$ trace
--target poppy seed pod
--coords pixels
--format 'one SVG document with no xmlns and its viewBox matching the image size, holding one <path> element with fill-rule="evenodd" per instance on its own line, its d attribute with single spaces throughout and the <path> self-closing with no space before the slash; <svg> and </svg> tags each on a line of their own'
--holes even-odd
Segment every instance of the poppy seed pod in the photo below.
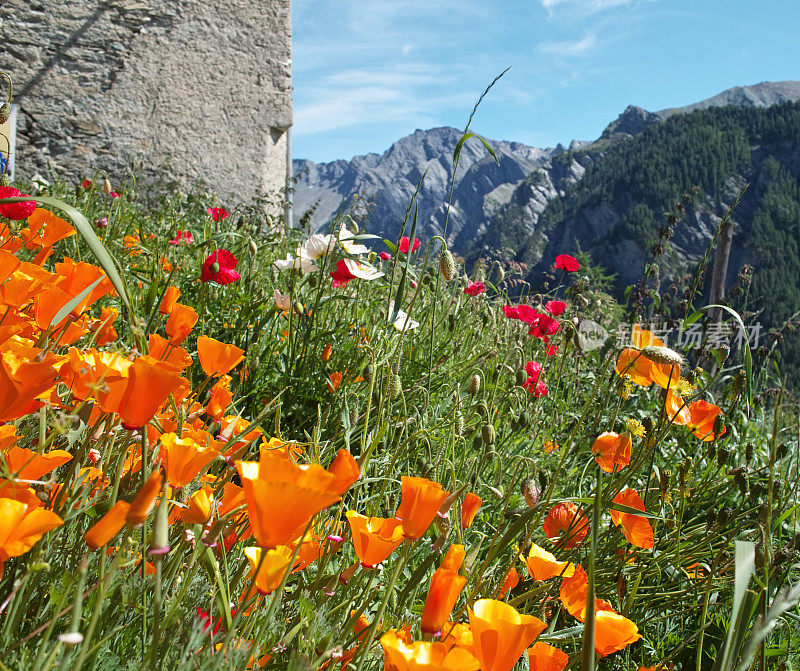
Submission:
<svg viewBox="0 0 800 671">
<path fill-rule="evenodd" d="M 11 111 L 11 106 L 9 102 L 5 102 L 0 108 L 0 124 L 6 123 L 10 117 Z"/>
<path fill-rule="evenodd" d="M 723 364 L 725 363 L 730 353 L 730 348 L 726 345 L 721 345 L 716 351 L 719 357 L 720 363 Z"/>
<path fill-rule="evenodd" d="M 482 439 L 485 445 L 491 445 L 495 443 L 496 437 L 496 431 L 493 425 L 487 424 L 483 426 L 481 433 Z"/>
<path fill-rule="evenodd" d="M 389 385 L 389 397 L 394 398 L 402 393 L 402 381 L 399 375 L 393 373 L 390 378 Z"/>
<path fill-rule="evenodd" d="M 211 264 L 210 269 L 212 275 L 220 272 L 220 264 L 216 261 Z"/>
<path fill-rule="evenodd" d="M 440 271 L 445 280 L 449 282 L 452 280 L 456 273 L 456 267 L 455 260 L 452 254 L 449 250 L 446 249 L 442 251 L 440 258 Z"/>
<path fill-rule="evenodd" d="M 112 191 L 112 186 L 108 177 L 105 177 L 103 185 L 103 190 L 105 194 L 110 194 Z"/>
</svg>

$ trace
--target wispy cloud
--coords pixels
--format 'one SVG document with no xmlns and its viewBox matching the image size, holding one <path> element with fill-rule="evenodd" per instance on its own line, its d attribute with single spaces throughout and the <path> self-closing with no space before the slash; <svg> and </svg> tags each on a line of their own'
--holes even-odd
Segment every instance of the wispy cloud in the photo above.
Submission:
<svg viewBox="0 0 800 671">
<path fill-rule="evenodd" d="M 570 6 L 584 13 L 592 13 L 613 7 L 632 4 L 639 0 L 540 0 L 543 7 L 552 15 L 555 7 L 559 5 L 565 5 Z"/>
<path fill-rule="evenodd" d="M 581 56 L 590 51 L 598 45 L 598 39 L 596 35 L 588 32 L 583 38 L 575 41 L 553 41 L 540 43 L 538 46 L 539 51 L 550 55 L 566 57 L 574 57 Z"/>
</svg>

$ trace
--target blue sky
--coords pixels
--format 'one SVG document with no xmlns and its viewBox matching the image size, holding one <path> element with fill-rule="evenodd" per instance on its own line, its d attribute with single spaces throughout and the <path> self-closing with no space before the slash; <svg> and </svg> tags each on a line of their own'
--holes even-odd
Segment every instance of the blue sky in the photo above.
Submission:
<svg viewBox="0 0 800 671">
<path fill-rule="evenodd" d="M 478 110 L 471 129 L 495 140 L 514 140 L 541 147 L 595 138 L 630 103 L 652 110 L 691 104 L 733 86 L 780 80 L 800 80 L 800 2 L 793 0 L 293 0 L 293 77 L 295 116 L 293 155 L 322 162 L 387 149 L 393 141 L 416 130 L 447 125 L 462 129 L 478 95 L 499 72 L 511 65 L 511 69 L 495 86 Z"/>
</svg>

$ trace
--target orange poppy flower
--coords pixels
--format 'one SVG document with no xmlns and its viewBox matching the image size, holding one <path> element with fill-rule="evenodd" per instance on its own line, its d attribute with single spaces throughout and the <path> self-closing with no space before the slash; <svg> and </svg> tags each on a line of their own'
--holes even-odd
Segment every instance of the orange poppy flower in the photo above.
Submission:
<svg viewBox="0 0 800 671">
<path fill-rule="evenodd" d="M 425 604 L 421 616 L 421 628 L 424 633 L 439 635 L 443 626 L 448 619 L 457 600 L 466 583 L 467 578 L 457 573 L 457 571 L 439 567 L 433 574 Z"/>
<path fill-rule="evenodd" d="M 688 408 L 690 415 L 690 420 L 689 424 L 695 436 L 706 442 L 714 441 L 719 435 L 726 433 L 726 428 L 725 426 L 719 434 L 714 434 L 714 424 L 717 416 L 722 412 L 720 408 L 701 399 L 689 404 Z"/>
<path fill-rule="evenodd" d="M 72 298 L 77 296 L 96 281 L 102 279 L 91 291 L 70 313 L 76 317 L 80 316 L 86 309 L 100 298 L 110 293 L 116 293 L 112 283 L 101 268 L 85 262 L 75 262 L 66 256 L 63 262 L 55 264 L 55 271 L 62 277 L 57 280 L 57 286 Z"/>
<path fill-rule="evenodd" d="M 445 500 L 450 493 L 443 489 L 441 484 L 424 478 L 402 476 L 401 481 L 402 494 L 400 505 L 397 510 L 395 516 L 403 522 L 404 532 L 407 538 L 416 539 L 425 534 Z"/>
<path fill-rule="evenodd" d="M 380 638 L 380 643 L 384 651 L 384 671 L 476 671 L 481 668 L 477 659 L 468 651 L 460 647 L 449 647 L 443 643 L 425 642 L 408 642 L 394 630 L 389 630 Z"/>
<path fill-rule="evenodd" d="M 676 394 L 670 388 L 667 392 L 665 400 L 666 417 L 668 421 L 684 426 L 690 424 L 691 420 L 691 415 L 687 405 L 682 397 Z"/>
<path fill-rule="evenodd" d="M 333 394 L 337 391 L 341 383 L 343 377 L 341 372 L 332 372 L 327 381 L 327 387 L 329 392 Z"/>
<path fill-rule="evenodd" d="M 9 473 L 22 480 L 39 480 L 44 476 L 72 459 L 72 454 L 63 450 L 54 450 L 41 455 L 29 449 L 14 445 L 0 455 L 5 461 Z"/>
<path fill-rule="evenodd" d="M 94 349 L 80 350 L 71 347 L 66 356 L 66 360 L 59 370 L 60 379 L 72 392 L 75 398 L 83 401 L 94 396 L 103 412 L 115 412 L 125 391 L 128 375 L 132 362 L 114 352 L 100 352 Z"/>
<path fill-rule="evenodd" d="M 471 492 L 468 492 L 465 496 L 461 508 L 461 522 L 462 528 L 467 529 L 471 526 L 482 504 L 482 498 Z"/>
<path fill-rule="evenodd" d="M 182 379 L 177 369 L 171 365 L 157 360 L 149 356 L 145 355 L 136 359 L 128 370 L 128 377 L 125 387 L 117 412 L 124 428 L 137 429 L 148 423 L 162 404 L 181 384 Z"/>
<path fill-rule="evenodd" d="M 0 426 L 0 453 L 6 452 L 10 447 L 16 443 L 19 437 L 16 428 L 13 424 L 4 424 Z"/>
<path fill-rule="evenodd" d="M 169 315 L 173 310 L 181 293 L 177 287 L 173 286 L 168 286 L 159 306 L 159 312 L 165 315 Z"/>
<path fill-rule="evenodd" d="M 131 504 L 119 499 L 106 514 L 102 517 L 88 530 L 84 536 L 85 541 L 89 547 L 95 550 L 109 543 L 113 538 L 127 523 L 127 519 Z"/>
<path fill-rule="evenodd" d="M 514 589 L 520 583 L 520 577 L 518 572 L 515 567 L 512 566 L 506 573 L 502 586 L 498 595 L 498 599 L 504 599 L 508 592 Z"/>
<path fill-rule="evenodd" d="M 206 413 L 210 416 L 216 419 L 220 417 L 230 405 L 233 399 L 230 389 L 230 385 L 232 378 L 228 375 L 224 375 L 215 383 L 211 390 L 210 397 L 205 409 Z"/>
<path fill-rule="evenodd" d="M 564 579 L 561 585 L 559 599 L 570 614 L 581 622 L 585 621 L 588 592 L 588 577 L 582 566 L 576 565 L 574 573 L 572 577 Z M 596 597 L 595 602 L 595 612 L 606 611 L 614 611 L 610 603 Z"/>
<path fill-rule="evenodd" d="M 595 615 L 595 650 L 601 658 L 621 650 L 641 638 L 635 623 L 613 611 L 598 611 Z"/>
<path fill-rule="evenodd" d="M 111 307 L 103 307 L 99 318 L 92 325 L 91 329 L 95 334 L 94 342 L 98 347 L 102 347 L 116 340 L 118 335 L 113 325 L 119 314 L 118 309 Z"/>
<path fill-rule="evenodd" d="M 34 249 L 38 247 L 51 247 L 57 242 L 76 234 L 74 227 L 65 220 L 60 218 L 51 212 L 43 208 L 38 208 L 28 217 L 26 229 L 19 233 L 25 242 L 28 249 Z"/>
<path fill-rule="evenodd" d="M 332 343 L 325 344 L 321 358 L 323 362 L 328 362 L 331 356 L 333 349 Z"/>
<path fill-rule="evenodd" d="M 304 527 L 314 515 L 340 498 L 342 481 L 337 474 L 324 469 L 319 464 L 298 465 L 283 457 L 262 452 L 259 462 L 236 461 L 236 465 L 246 497 L 252 530 L 260 546 L 272 549 L 291 541 L 300 527 Z"/>
<path fill-rule="evenodd" d="M 155 506 L 156 498 L 161 490 L 162 482 L 162 477 L 160 472 L 155 469 L 151 474 L 131 504 L 126 516 L 126 522 L 135 527 L 143 524 L 147 517 Z"/>
<path fill-rule="evenodd" d="M 630 463 L 631 451 L 632 443 L 630 435 L 626 432 L 619 434 L 615 432 L 604 432 L 595 439 L 592 449 L 592 451 L 601 469 L 608 473 L 612 473 L 622 469 Z"/>
<path fill-rule="evenodd" d="M 404 540 L 402 522 L 394 517 L 389 519 L 364 516 L 353 510 L 349 510 L 346 515 L 351 531 L 355 551 L 362 565 L 366 567 L 374 567 L 384 561 Z"/>
<path fill-rule="evenodd" d="M 546 627 L 545 623 L 533 616 L 521 614 L 513 607 L 502 601 L 487 599 L 482 599 L 475 602 L 473 608 L 469 610 L 469 619 L 473 635 L 475 655 L 483 671 L 511 671 L 524 652 Z"/>
<path fill-rule="evenodd" d="M 360 471 L 356 461 L 350 452 L 344 449 L 340 449 L 336 456 L 329 466 L 328 471 L 336 477 L 335 491 L 340 495 L 349 489 L 360 477 Z"/>
<path fill-rule="evenodd" d="M 585 539 L 588 533 L 588 520 L 585 514 L 572 501 L 566 501 L 557 504 L 551 509 L 545 518 L 543 525 L 544 532 L 551 541 L 557 545 L 569 549 L 578 545 Z"/>
<path fill-rule="evenodd" d="M 568 655 L 559 649 L 542 642 L 536 642 L 528 651 L 529 671 L 561 671 L 565 668 L 569 661 Z"/>
<path fill-rule="evenodd" d="M 13 480 L 0 479 L 0 498 L 5 498 L 19 501 L 29 506 L 29 511 L 42 505 L 41 501 L 34 490 L 26 484 Z"/>
<path fill-rule="evenodd" d="M 4 564 L 7 559 L 25 554 L 41 539 L 44 534 L 61 525 L 64 521 L 53 512 L 39 507 L 33 507 L 21 501 L 5 498 L 0 498 L 0 578 L 2 577 Z"/>
<path fill-rule="evenodd" d="M 37 348 L 25 346 L 19 343 L 10 341 L 4 344 L 4 348 L 0 355 L 0 421 L 7 422 L 21 417 L 39 408 L 41 404 L 37 399 L 55 386 L 57 378 L 56 370 L 64 358 L 49 353 L 45 353 Z"/>
<path fill-rule="evenodd" d="M 460 570 L 466 554 L 465 551 L 465 546 L 460 544 L 452 544 L 449 548 L 439 568 L 454 571 Z"/>
<path fill-rule="evenodd" d="M 521 556 L 527 567 L 531 576 L 534 580 L 541 581 L 555 577 L 570 577 L 574 575 L 575 567 L 572 563 L 557 561 L 556 557 L 536 544 L 532 545 L 527 557 Z"/>
<path fill-rule="evenodd" d="M 648 386 L 654 382 L 659 386 L 666 388 L 674 386 L 680 377 L 680 366 L 667 363 L 662 364 L 654 363 L 641 354 L 639 349 L 650 346 L 663 346 L 663 342 L 649 331 L 641 329 L 640 325 L 634 324 L 632 331 L 632 342 L 637 349 L 625 348 L 619 355 L 616 366 L 616 371 L 619 376 L 626 375 L 630 377 L 631 381 L 640 386 Z"/>
<path fill-rule="evenodd" d="M 180 511 L 180 520 L 186 524 L 206 524 L 211 517 L 214 506 L 214 498 L 212 490 L 208 487 L 202 487 L 191 495 L 187 503 L 187 508 Z"/>
<path fill-rule="evenodd" d="M 165 326 L 165 330 L 170 339 L 171 345 L 180 345 L 191 332 L 199 318 L 198 313 L 191 307 L 176 302 L 168 318 Z"/>
<path fill-rule="evenodd" d="M 220 376 L 227 373 L 244 360 L 244 351 L 236 346 L 224 343 L 206 336 L 198 336 L 197 341 L 197 353 L 203 371 L 210 377 Z"/>
<path fill-rule="evenodd" d="M 251 568 L 250 579 L 258 567 L 258 572 L 255 579 L 255 589 L 262 595 L 270 594 L 279 587 L 288 568 L 293 553 L 290 548 L 282 546 L 275 549 L 267 550 L 263 562 L 261 560 L 263 548 L 248 546 L 244 551 Z"/>
<path fill-rule="evenodd" d="M 149 334 L 148 354 L 159 361 L 164 361 L 173 365 L 181 370 L 185 369 L 191 365 L 192 359 L 188 352 L 183 348 L 179 346 L 171 345 L 169 341 L 162 337 L 156 334 Z"/>
<path fill-rule="evenodd" d="M 190 483 L 208 463 L 218 456 L 218 452 L 198 443 L 190 436 L 179 437 L 174 433 L 168 433 L 161 436 L 161 444 L 160 455 L 167 482 L 174 487 L 183 487 Z"/>
<path fill-rule="evenodd" d="M 612 509 L 610 513 L 613 523 L 618 526 L 629 543 L 644 549 L 652 549 L 654 545 L 653 531 L 649 522 L 645 517 Z M 644 503 L 638 493 L 632 489 L 628 488 L 619 493 L 614 499 L 614 503 L 640 510 L 644 512 L 645 508 Z"/>
</svg>

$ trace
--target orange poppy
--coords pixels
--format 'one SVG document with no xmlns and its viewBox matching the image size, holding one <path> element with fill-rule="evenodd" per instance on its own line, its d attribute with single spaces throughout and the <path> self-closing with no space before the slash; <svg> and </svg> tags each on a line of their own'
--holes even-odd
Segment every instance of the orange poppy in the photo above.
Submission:
<svg viewBox="0 0 800 671">
<path fill-rule="evenodd" d="M 6 342 L 0 356 L 0 421 L 7 422 L 21 417 L 39 408 L 42 404 L 36 399 L 55 386 L 57 378 L 56 370 L 64 358 L 15 342 Z"/>
<path fill-rule="evenodd" d="M 325 344 L 321 358 L 323 362 L 328 362 L 331 356 L 333 349 L 332 343 Z"/>
<path fill-rule="evenodd" d="M 404 532 L 407 538 L 416 539 L 425 534 L 445 500 L 450 493 L 443 489 L 441 484 L 424 478 L 403 476 L 401 480 L 402 497 L 400 505 L 397 510 L 395 516 L 403 522 Z"/>
<path fill-rule="evenodd" d="M 180 289 L 174 286 L 168 286 L 159 306 L 159 312 L 165 315 L 169 315 L 175 306 L 180 295 L 181 294 Z"/>
<path fill-rule="evenodd" d="M 471 492 L 468 492 L 465 496 L 461 508 L 461 522 L 462 528 L 467 529 L 471 526 L 482 504 L 482 498 Z"/>
<path fill-rule="evenodd" d="M 549 511 L 543 523 L 543 531 L 551 541 L 557 545 L 569 549 L 578 545 L 585 539 L 588 533 L 588 520 L 585 514 L 580 510 L 576 504 L 570 501 L 566 501 L 557 504 Z"/>
<path fill-rule="evenodd" d="M 714 441 L 717 437 L 727 432 L 725 426 L 719 434 L 714 434 L 714 426 L 716 418 L 722 412 L 720 408 L 701 399 L 689 404 L 688 408 L 690 415 L 690 420 L 689 425 L 692 429 L 693 434 L 698 438 L 706 442 Z"/>
<path fill-rule="evenodd" d="M 328 471 L 336 477 L 335 491 L 340 495 L 349 489 L 360 477 L 360 471 L 356 461 L 350 452 L 344 449 L 340 449 L 336 456 L 329 466 Z"/>
<path fill-rule="evenodd" d="M 212 490 L 208 487 L 202 487 L 191 495 L 187 503 L 187 508 L 182 510 L 180 514 L 181 521 L 187 524 L 206 524 L 211 517 L 214 505 L 214 498 Z"/>
<path fill-rule="evenodd" d="M 155 506 L 156 498 L 161 490 L 162 482 L 162 477 L 160 472 L 155 469 L 151 474 L 131 504 L 126 516 L 126 522 L 135 527 L 143 524 L 147 517 Z"/>
<path fill-rule="evenodd" d="M 290 541 L 314 515 L 340 498 L 342 481 L 338 475 L 316 464 L 298 465 L 283 457 L 262 452 L 259 462 L 236 461 L 236 465 L 245 493 L 252 531 L 260 546 L 273 549 Z"/>
<path fill-rule="evenodd" d="M 476 671 L 481 668 L 477 659 L 468 651 L 458 646 L 449 647 L 443 643 L 433 642 L 408 642 L 394 630 L 389 630 L 380 638 L 380 643 L 384 651 L 384 671 Z"/>
<path fill-rule="evenodd" d="M 581 622 L 585 621 L 588 592 L 588 577 L 582 566 L 576 565 L 573 576 L 563 580 L 560 589 L 559 599 L 570 614 Z M 613 611 L 612 606 L 607 602 L 601 599 L 595 598 L 595 612 L 606 611 Z"/>
<path fill-rule="evenodd" d="M 621 650 L 641 638 L 635 623 L 614 611 L 603 610 L 595 613 L 595 650 L 601 658 Z"/>
<path fill-rule="evenodd" d="M 86 262 L 75 262 L 66 256 L 62 263 L 55 263 L 55 271 L 61 276 L 56 282 L 57 286 L 72 298 L 77 296 L 96 281 L 101 280 L 91 291 L 70 313 L 76 317 L 80 316 L 86 309 L 100 298 L 110 293 L 116 293 L 111 282 L 102 269 Z"/>
<path fill-rule="evenodd" d="M 7 559 L 25 554 L 41 539 L 44 534 L 61 525 L 64 521 L 52 511 L 32 506 L 16 499 L 0 498 L 0 578 L 2 577 L 4 564 Z"/>
<path fill-rule="evenodd" d="M 542 642 L 536 642 L 532 647 L 528 649 L 528 659 L 530 671 L 561 671 L 565 668 L 569 661 L 568 655 L 559 649 Z"/>
<path fill-rule="evenodd" d="M 465 557 L 465 546 L 460 544 L 452 544 L 448 550 L 439 568 L 455 571 L 460 570 Z"/>
<path fill-rule="evenodd" d="M 520 577 L 518 572 L 515 567 L 512 566 L 506 573 L 502 586 L 498 595 L 498 599 L 504 599 L 506 595 L 518 585 L 520 581 Z"/>
<path fill-rule="evenodd" d="M 149 337 L 148 351 L 149 355 L 158 360 L 167 362 L 175 366 L 181 370 L 184 370 L 192 364 L 192 359 L 187 350 L 179 346 L 171 345 L 169 341 L 162 337 L 156 334 L 150 334 Z"/>
<path fill-rule="evenodd" d="M 198 336 L 197 341 L 197 353 L 203 371 L 210 377 L 220 376 L 227 373 L 244 360 L 244 350 L 233 345 L 224 343 L 206 336 Z"/>
<path fill-rule="evenodd" d="M 456 570 L 452 570 L 445 568 L 439 568 L 433 573 L 428 593 L 421 616 L 421 628 L 424 633 L 439 635 L 443 626 L 448 619 L 457 600 L 466 583 L 467 578 L 458 574 Z"/>
<path fill-rule="evenodd" d="M 175 303 L 165 325 L 165 330 L 170 339 L 171 345 L 180 345 L 191 332 L 199 318 L 198 314 L 192 307 L 178 303 Z"/>
<path fill-rule="evenodd" d="M 103 412 L 115 412 L 125 391 L 128 375 L 132 362 L 114 352 L 100 352 L 94 349 L 80 350 L 71 347 L 66 356 L 66 360 L 59 370 L 60 379 L 72 392 L 75 398 L 83 401 L 94 396 Z"/>
<path fill-rule="evenodd" d="M 559 562 L 554 555 L 548 552 L 536 544 L 532 544 L 531 548 L 527 556 L 521 556 L 527 567 L 531 576 L 534 580 L 541 581 L 555 577 L 570 577 L 574 575 L 575 567 L 572 563 L 566 562 Z"/>
<path fill-rule="evenodd" d="M 136 359 L 128 370 L 128 378 L 117 411 L 123 426 L 128 429 L 137 429 L 147 424 L 169 395 L 177 389 L 181 383 L 182 379 L 178 370 L 171 365 L 157 360 L 149 356 L 145 355 Z"/>
<path fill-rule="evenodd" d="M 216 419 L 220 417 L 230 405 L 233 399 L 230 389 L 230 385 L 232 378 L 228 375 L 223 375 L 214 385 L 211 390 L 210 397 L 205 409 L 206 413 L 210 416 Z"/>
<path fill-rule="evenodd" d="M 6 452 L 10 447 L 16 443 L 19 438 L 16 428 L 13 424 L 4 424 L 0 426 L 0 453 Z"/>
<path fill-rule="evenodd" d="M 654 545 L 653 531 L 649 522 L 645 517 L 612 509 L 610 513 L 613 523 L 618 526 L 630 544 L 645 549 L 652 549 Z M 638 493 L 632 489 L 628 488 L 619 493 L 612 502 L 644 512 L 645 508 L 644 503 Z"/>
<path fill-rule="evenodd" d="M 0 479 L 0 498 L 4 498 L 17 500 L 29 506 L 29 511 L 42 505 L 41 501 L 34 490 L 26 484 L 13 480 Z"/>
<path fill-rule="evenodd" d="M 51 247 L 57 242 L 76 234 L 74 227 L 65 220 L 60 218 L 51 212 L 43 208 L 37 208 L 28 218 L 26 228 L 20 231 L 20 235 L 26 243 L 26 248 L 31 250 L 40 247 Z"/>
<path fill-rule="evenodd" d="M 384 561 L 404 540 L 403 528 L 401 521 L 395 518 L 388 519 L 364 516 L 353 510 L 349 510 L 346 515 L 351 531 L 355 551 L 362 565 L 366 567 L 374 567 Z"/>
<path fill-rule="evenodd" d="M 473 608 L 469 610 L 469 619 L 473 636 L 475 655 L 483 671 L 511 671 L 524 652 L 546 627 L 545 623 L 533 616 L 521 614 L 513 607 L 502 601 L 487 599 L 482 599 L 475 602 Z"/>
<path fill-rule="evenodd" d="M 262 595 L 270 594 L 279 587 L 288 568 L 293 553 L 290 548 L 283 546 L 267 550 L 262 562 L 262 552 L 266 552 L 261 547 L 247 547 L 244 551 L 251 568 L 250 578 L 252 578 L 258 567 L 258 572 L 255 578 L 255 589 Z"/>
<path fill-rule="evenodd" d="M 671 421 L 675 424 L 684 426 L 690 424 L 691 420 L 691 415 L 687 405 L 683 399 L 677 394 L 675 394 L 671 388 L 667 393 L 665 400 L 665 408 L 667 421 Z"/>
<path fill-rule="evenodd" d="M 327 381 L 327 387 L 329 392 L 333 394 L 337 391 L 341 383 L 343 377 L 341 372 L 332 372 Z"/>
<path fill-rule="evenodd" d="M 174 487 L 183 487 L 190 483 L 208 463 L 218 456 L 218 452 L 196 442 L 190 435 L 179 438 L 175 433 L 168 433 L 161 436 L 161 444 L 160 455 L 167 482 Z"/>
<path fill-rule="evenodd" d="M 63 450 L 53 450 L 44 454 L 39 454 L 29 449 L 14 445 L 0 455 L 5 461 L 9 473 L 22 480 L 39 480 L 44 476 L 72 459 L 72 454 Z"/>
<path fill-rule="evenodd" d="M 650 331 L 642 329 L 637 323 L 632 329 L 632 342 L 637 349 L 626 348 L 621 351 L 616 364 L 616 371 L 619 376 L 626 375 L 630 377 L 631 381 L 640 386 L 648 386 L 654 382 L 659 386 L 665 388 L 674 386 L 680 376 L 680 366 L 667 363 L 661 364 L 652 362 L 640 353 L 640 348 L 655 346 L 662 347 L 664 343 Z"/>
<path fill-rule="evenodd" d="M 111 307 L 103 307 L 99 318 L 92 325 L 91 329 L 95 334 L 94 342 L 99 348 L 117 340 L 118 335 L 113 325 L 119 314 L 118 309 Z"/>
<path fill-rule="evenodd" d="M 630 463 L 632 443 L 630 435 L 626 432 L 619 434 L 615 432 L 604 432 L 595 439 L 592 449 L 592 451 L 601 469 L 608 473 L 612 473 L 622 469 Z"/>
<path fill-rule="evenodd" d="M 118 500 L 107 513 L 96 522 L 84 535 L 84 539 L 88 546 L 93 549 L 97 549 L 109 543 L 113 538 L 127 523 L 127 519 L 131 504 L 121 500 Z"/>
</svg>

